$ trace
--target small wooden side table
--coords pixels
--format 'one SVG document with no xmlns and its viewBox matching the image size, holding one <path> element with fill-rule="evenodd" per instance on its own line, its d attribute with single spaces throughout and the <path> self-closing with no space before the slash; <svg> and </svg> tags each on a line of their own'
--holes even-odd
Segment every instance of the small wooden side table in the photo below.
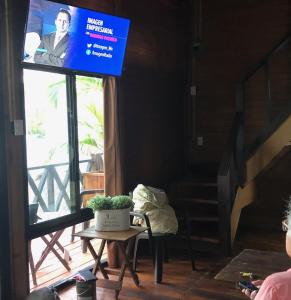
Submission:
<svg viewBox="0 0 291 300">
<path fill-rule="evenodd" d="M 61 230 L 41 236 L 40 237 L 45 244 L 45 248 L 42 252 L 41 256 L 35 264 L 33 257 L 31 247 L 31 240 L 28 241 L 28 248 L 29 264 L 31 269 L 31 273 L 34 287 L 37 283 L 36 272 L 38 271 L 41 265 L 50 253 L 52 252 L 69 272 L 71 269 L 69 265 L 71 258 L 68 251 L 64 248 L 59 240 L 65 229 L 61 229 Z M 39 212 L 38 215 L 40 218 L 41 222 L 54 219 L 63 215 L 59 212 Z M 63 257 L 59 254 L 59 249 L 62 253 Z"/>
<path fill-rule="evenodd" d="M 131 226 L 129 230 L 119 231 L 96 231 L 94 227 L 90 227 L 73 235 L 80 237 L 86 244 L 95 261 L 93 272 L 96 275 L 98 268 L 102 274 L 105 279 L 97 279 L 96 286 L 103 288 L 111 289 L 115 290 L 115 296 L 117 300 L 120 290 L 121 290 L 126 267 L 127 267 L 134 282 L 139 287 L 139 280 L 137 275 L 132 268 L 130 264 L 129 258 L 132 247 L 134 243 L 134 238 L 140 233 L 148 229 L 144 227 L 135 226 Z M 118 280 L 110 280 L 108 276 L 108 272 L 103 268 L 100 262 L 105 245 L 107 240 L 110 241 L 115 241 L 117 245 L 120 250 L 124 255 L 125 259 L 120 269 L 119 274 Z M 99 248 L 98 253 L 96 253 L 90 241 L 90 240 L 96 238 L 102 240 Z M 126 241 L 128 243 L 125 250 L 122 246 Z"/>
</svg>

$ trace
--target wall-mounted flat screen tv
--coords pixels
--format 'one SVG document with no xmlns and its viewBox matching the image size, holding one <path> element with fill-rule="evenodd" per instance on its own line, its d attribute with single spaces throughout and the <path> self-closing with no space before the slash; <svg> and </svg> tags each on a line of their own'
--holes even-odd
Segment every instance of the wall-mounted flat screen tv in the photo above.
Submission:
<svg viewBox="0 0 291 300">
<path fill-rule="evenodd" d="M 130 21 L 127 19 L 109 15 L 82 8 L 45 0 L 30 0 L 25 35 L 23 62 L 30 64 L 44 65 L 88 73 L 107 74 L 107 75 L 120 76 L 122 72 L 123 63 L 126 47 Z"/>
</svg>

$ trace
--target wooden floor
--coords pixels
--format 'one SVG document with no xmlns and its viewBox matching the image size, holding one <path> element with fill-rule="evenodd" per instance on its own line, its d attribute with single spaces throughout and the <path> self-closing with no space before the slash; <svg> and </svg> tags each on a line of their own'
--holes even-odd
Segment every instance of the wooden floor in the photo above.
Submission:
<svg viewBox="0 0 291 300">
<path fill-rule="evenodd" d="M 216 297 L 218 288 L 222 294 L 225 294 L 225 290 L 220 288 L 220 285 L 218 281 L 211 280 L 227 261 L 228 260 L 221 261 L 218 263 L 216 258 L 204 258 L 200 258 L 197 264 L 198 272 L 192 272 L 190 262 L 183 260 L 174 259 L 165 264 L 164 279 L 162 284 L 155 284 L 154 281 L 153 271 L 150 260 L 142 260 L 139 266 L 138 274 L 140 281 L 140 287 L 136 287 L 133 283 L 130 277 L 124 279 L 123 287 L 120 293 L 119 299 L 160 299 L 158 300 L 167 299 L 221 299 Z M 115 299 L 113 291 L 97 289 L 97 300 L 108 300 Z M 243 295 L 238 292 L 233 285 L 228 284 L 228 298 L 220 298 L 223 299 L 243 299 Z M 61 299 L 71 300 L 76 299 L 76 295 L 75 288 L 73 287 L 61 293 Z"/>
<path fill-rule="evenodd" d="M 67 271 L 66 269 L 56 257 L 53 253 L 50 253 L 43 263 L 39 269 L 36 274 L 37 282 L 36 286 L 33 285 L 31 274 L 30 275 L 30 284 L 31 290 L 45 286 L 51 285 L 57 282 L 74 275 L 81 269 L 92 265 L 94 261 L 89 251 L 86 253 L 82 253 L 81 248 L 81 243 L 80 239 L 76 237 L 72 243 L 71 238 L 72 228 L 70 227 L 65 230 L 60 239 L 60 242 L 69 253 L 71 257 L 69 264 L 71 271 Z M 45 243 L 39 238 L 32 240 L 32 253 L 35 265 L 38 260 L 42 252 L 45 247 Z M 92 241 L 93 246 L 98 249 L 100 241 L 96 239 Z M 76 225 L 76 232 L 81 230 L 81 224 Z M 106 250 L 104 250 L 104 258 L 107 255 Z M 60 251 L 57 252 L 61 253 Z"/>
<path fill-rule="evenodd" d="M 169 263 L 164 264 L 164 276 L 162 284 L 155 284 L 152 264 L 150 259 L 141 259 L 138 268 L 138 275 L 140 279 L 140 287 L 136 287 L 129 277 L 124 279 L 123 287 L 119 297 L 120 300 L 125 299 L 160 299 L 203 300 L 229 300 L 246 299 L 236 287 L 233 283 L 218 280 L 214 280 L 214 276 L 231 260 L 231 257 L 221 257 L 210 255 L 197 255 L 197 271 L 192 272 L 190 262 L 186 259 L 182 257 L 175 257 L 170 252 L 170 259 Z M 248 231 L 240 231 L 234 247 L 234 255 L 238 253 L 245 248 L 278 251 L 284 251 L 284 234 L 280 232 Z M 59 292 L 62 300 L 69 300 L 76 299 L 76 294 L 75 287 L 71 286 L 65 290 Z M 115 299 L 113 292 L 103 289 L 97 289 L 97 300 L 108 300 Z"/>
</svg>

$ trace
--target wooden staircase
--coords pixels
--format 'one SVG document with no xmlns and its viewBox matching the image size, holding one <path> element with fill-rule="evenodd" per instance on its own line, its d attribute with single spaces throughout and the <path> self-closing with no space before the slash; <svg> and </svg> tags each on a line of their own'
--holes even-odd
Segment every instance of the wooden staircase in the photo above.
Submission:
<svg viewBox="0 0 291 300">
<path fill-rule="evenodd" d="M 170 191 L 170 198 L 171 204 L 174 208 L 179 222 L 179 234 L 190 240 L 194 250 L 203 251 L 220 252 L 221 248 L 221 240 L 219 234 L 219 213 L 217 191 L 218 193 L 217 182 L 217 165 L 207 165 L 201 166 L 192 167 L 192 175 L 182 179 L 172 184 Z"/>
<path fill-rule="evenodd" d="M 243 186 L 239 186 L 237 182 L 232 183 L 230 174 L 235 173 L 235 171 L 229 171 L 224 174 L 219 171 L 217 165 L 213 164 L 204 164 L 192 167 L 190 175 L 172 184 L 168 193 L 171 204 L 174 208 L 179 222 L 179 233 L 190 241 L 193 249 L 200 251 L 208 251 L 223 254 L 230 254 L 231 250 L 236 234 L 242 209 L 253 202 L 256 197 L 256 180 L 257 176 L 265 172 L 280 159 L 291 150 L 290 140 L 291 134 L 291 114 L 261 144 L 251 156 L 246 161 L 246 178 Z"/>
</svg>

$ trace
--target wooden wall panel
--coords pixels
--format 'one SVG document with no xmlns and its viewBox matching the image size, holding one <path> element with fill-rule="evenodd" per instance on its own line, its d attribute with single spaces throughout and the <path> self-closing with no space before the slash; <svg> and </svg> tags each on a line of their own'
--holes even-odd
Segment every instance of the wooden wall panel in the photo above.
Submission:
<svg viewBox="0 0 291 300">
<path fill-rule="evenodd" d="M 255 139 L 260 133 L 268 124 L 269 120 L 268 111 L 267 99 L 266 84 L 266 78 L 265 69 L 261 69 L 255 74 L 250 81 L 245 84 L 245 112 L 246 110 L 245 119 L 245 141 L 247 146 L 252 145 Z"/>
<path fill-rule="evenodd" d="M 4 255 L 8 255 L 8 250 L 10 253 L 10 257 L 3 257 L 6 261 L 7 274 L 6 281 L 8 286 L 3 289 L 10 288 L 10 293 L 6 299 L 17 300 L 23 300 L 27 294 L 29 281 L 27 258 L 26 222 L 25 197 L 27 190 L 25 152 L 25 142 L 24 135 L 17 135 L 13 133 L 12 125 L 14 120 L 23 120 L 24 111 L 23 106 L 22 75 L 22 70 L 19 62 L 22 55 L 23 48 L 23 30 L 25 22 L 26 1 L 20 2 L 14 0 L 1 3 L 1 27 L 0 40 L 1 49 L 0 53 L 1 77 L 0 96 L 3 100 L 3 123 L 4 141 L 0 141 L 5 149 L 5 154 L 2 159 L 6 166 L 0 170 L 5 177 L 7 195 L 1 195 L 1 208 L 6 214 L 7 219 L 1 220 L 1 225 L 10 239 L 7 245 Z M 5 243 L 0 245 L 5 248 Z M 6 222 L 10 222 L 8 227 Z"/>
<path fill-rule="evenodd" d="M 270 62 L 270 69 L 271 91 L 272 102 L 271 113 L 271 117 L 273 118 L 277 116 L 277 115 L 285 110 L 287 104 L 291 103 L 291 59 L 291 44 L 286 47 L 286 48 L 278 53 Z"/>
<path fill-rule="evenodd" d="M 191 1 L 173 0 L 69 0 L 70 4 L 129 18 L 131 22 L 123 75 L 119 81 L 119 104 L 121 120 L 122 141 L 125 151 L 124 156 L 125 180 L 127 192 L 139 183 L 160 186 L 180 175 L 183 170 L 184 160 L 184 126 L 186 115 L 184 105 L 187 91 L 187 67 L 189 48 L 189 37 L 191 32 L 188 6 Z M 229 131 L 235 107 L 235 87 L 237 82 L 291 29 L 290 6 L 289 0 L 222 0 L 218 1 L 204 0 L 202 10 L 202 44 L 195 57 L 195 66 L 193 82 L 197 85 L 198 94 L 196 98 L 195 113 L 196 135 L 204 137 L 204 147 L 196 147 L 195 141 L 190 143 L 191 162 L 219 160 L 221 156 Z M 24 147 L 22 138 L 14 137 L 8 129 L 12 119 L 21 119 L 23 115 L 22 108 L 22 95 L 17 94 L 14 100 L 6 104 L 7 145 L 14 150 L 9 153 L 10 172 L 8 180 L 11 210 L 18 212 L 11 217 L 13 231 L 20 233 L 18 241 L 12 239 L 14 290 L 17 299 L 24 299 L 17 295 L 24 294 L 27 287 L 26 282 L 18 279 L 23 275 L 16 272 L 16 268 L 23 270 L 27 267 L 25 259 L 25 241 L 23 225 L 24 207 L 20 200 L 25 191 L 26 182 L 23 173 L 26 168 L 22 151 Z M 284 103 L 289 99 L 282 95 L 280 91 L 289 89 L 288 78 L 283 76 L 285 84 L 273 92 L 280 103 Z M 281 68 L 272 68 L 273 80 L 280 81 Z M 254 119 L 249 120 L 250 130 L 259 125 L 254 113 Z M 18 74 L 13 74 L 8 78 L 13 78 L 12 82 L 18 82 L 21 75 L 18 69 Z M 24 9 L 19 10 L 19 6 L 14 0 L 16 13 L 23 16 Z M 16 47 L 21 54 L 22 39 L 18 37 Z M 22 25 L 16 28 L 22 28 L 25 21 L 21 19 Z M 22 30 L 15 30 L 20 37 Z M 288 67 L 281 62 L 282 69 Z M 269 191 L 262 187 L 261 191 Z M 259 104 L 253 102 L 254 107 Z M 20 243 L 24 247 L 17 247 Z"/>
<path fill-rule="evenodd" d="M 83 1 L 77 0 L 72 0 L 68 1 L 68 3 L 73 6 L 82 7 L 94 10 L 98 10 L 97 11 L 106 13 L 111 14 L 114 12 L 114 0 L 100 0 L 96 1 L 88 0 L 81 0 Z"/>
<path fill-rule="evenodd" d="M 201 47 L 196 53 L 196 62 L 193 71 L 193 81 L 197 88 L 195 119 L 196 119 L 196 136 L 204 136 L 204 146 L 198 148 L 195 139 L 191 146 L 192 155 L 190 161 L 195 163 L 203 161 L 219 161 L 223 152 L 230 128 L 235 108 L 236 85 L 247 73 L 251 71 L 270 50 L 291 31 L 291 2 L 287 0 L 239 0 L 233 1 L 229 0 L 215 1 L 207 0 L 202 2 L 202 36 Z M 291 91 L 291 51 L 290 47 L 278 54 L 271 60 L 269 69 L 272 87 L 271 89 L 272 105 L 267 107 L 266 93 L 263 89 L 265 77 L 264 71 L 260 71 L 246 86 L 246 93 L 248 97 L 246 104 L 246 137 L 248 145 L 254 140 L 271 118 L 283 111 L 286 104 L 290 103 Z M 256 182 L 257 193 L 255 202 L 250 206 L 244 209 L 242 213 L 241 226 L 257 227 L 280 230 L 280 224 L 288 196 L 291 195 L 290 180 L 290 154 L 289 159 L 285 157 L 281 162 L 262 176 Z"/>
<path fill-rule="evenodd" d="M 184 163 L 184 126 L 185 96 L 187 73 L 187 19 L 185 15 L 187 11 L 185 1 L 130 0 L 100 1 L 87 0 L 81 2 L 82 6 L 111 13 L 123 17 L 129 18 L 131 22 L 125 59 L 124 70 L 119 82 L 119 100 L 120 122 L 122 138 L 122 143 L 124 150 L 124 162 L 126 191 L 132 190 L 138 183 L 150 184 L 154 186 L 160 186 L 181 174 Z"/>
<path fill-rule="evenodd" d="M 205 145 L 201 147 L 196 146 L 196 140 L 193 140 L 191 162 L 220 160 L 230 128 L 232 117 L 235 110 L 235 87 L 245 74 L 252 69 L 269 50 L 273 47 L 286 35 L 291 31 L 291 3 L 286 0 L 268 0 L 264 1 L 254 0 L 241 0 L 233 1 L 229 0 L 215 1 L 202 1 L 202 37 L 201 46 L 196 55 L 196 66 L 193 72 L 193 79 L 198 91 L 196 99 L 196 136 L 204 136 Z M 256 131 L 261 127 L 262 118 L 265 119 L 264 115 L 258 118 L 254 112 L 248 119 L 249 132 Z M 251 107 L 260 107 L 262 100 L 261 96 L 252 100 Z M 276 69 L 276 73 L 280 74 L 284 71 Z"/>
<path fill-rule="evenodd" d="M 186 20 L 183 14 L 186 10 L 181 1 L 173 0 L 164 1 L 160 0 L 141 0 L 137 1 L 129 0 L 69 0 L 69 4 L 129 18 L 132 22 L 129 34 L 128 46 L 126 54 L 124 73 L 119 80 L 119 100 L 121 120 L 122 140 L 125 150 L 124 160 L 125 172 L 125 180 L 127 192 L 139 183 L 150 184 L 154 186 L 160 186 L 179 174 L 183 166 L 184 122 L 183 118 L 186 75 L 186 58 L 185 53 L 187 44 L 185 36 Z M 1 28 L 1 65 L 4 76 L 2 84 L 5 88 L 1 96 L 5 101 L 4 108 L 5 144 L 6 148 L 7 190 L 9 201 L 9 209 L 8 214 L 11 227 L 10 239 L 11 253 L 11 291 L 12 295 L 11 300 L 23 300 L 28 292 L 28 270 L 26 245 L 25 218 L 26 213 L 23 198 L 27 191 L 25 152 L 25 141 L 24 136 L 14 136 L 11 129 L 11 120 L 22 120 L 24 115 L 23 106 L 23 93 L 21 84 L 22 72 L 22 67 L 19 62 L 23 48 L 23 35 L 26 7 L 29 1 L 18 1 L 14 0 L 4 2 L 10 6 L 7 11 L 1 11 L 4 24 Z M 6 29 L 7 21 L 10 27 Z"/>
<path fill-rule="evenodd" d="M 123 79 L 124 86 L 132 88 L 123 90 L 123 99 L 125 100 L 123 104 L 125 128 L 123 136 L 125 143 L 125 170 L 128 190 L 134 188 L 136 184 L 141 183 L 160 186 L 172 179 L 180 175 L 183 164 L 183 151 L 182 118 L 183 106 L 179 99 L 179 95 L 182 91 L 177 88 L 181 83 L 177 80 L 176 75 L 171 73 L 166 76 L 160 76 L 156 73 L 139 69 L 135 70 L 131 69 Z M 135 79 L 135 73 L 143 74 L 139 79 Z"/>
<path fill-rule="evenodd" d="M 120 82 L 120 103 L 122 114 L 122 120 L 123 130 L 122 134 L 124 145 L 125 179 L 126 189 L 131 190 L 139 183 L 155 186 L 163 186 L 167 182 L 180 175 L 183 165 L 183 145 L 184 141 L 183 130 L 183 118 L 186 72 L 186 57 L 184 53 L 186 45 L 186 40 L 183 35 L 185 25 L 181 20 L 183 7 L 178 6 L 178 11 L 160 1 L 131 1 L 121 1 L 120 9 L 123 15 L 131 19 L 131 26 L 127 51 L 125 70 Z M 176 1 L 166 1 L 169 4 Z"/>
</svg>

